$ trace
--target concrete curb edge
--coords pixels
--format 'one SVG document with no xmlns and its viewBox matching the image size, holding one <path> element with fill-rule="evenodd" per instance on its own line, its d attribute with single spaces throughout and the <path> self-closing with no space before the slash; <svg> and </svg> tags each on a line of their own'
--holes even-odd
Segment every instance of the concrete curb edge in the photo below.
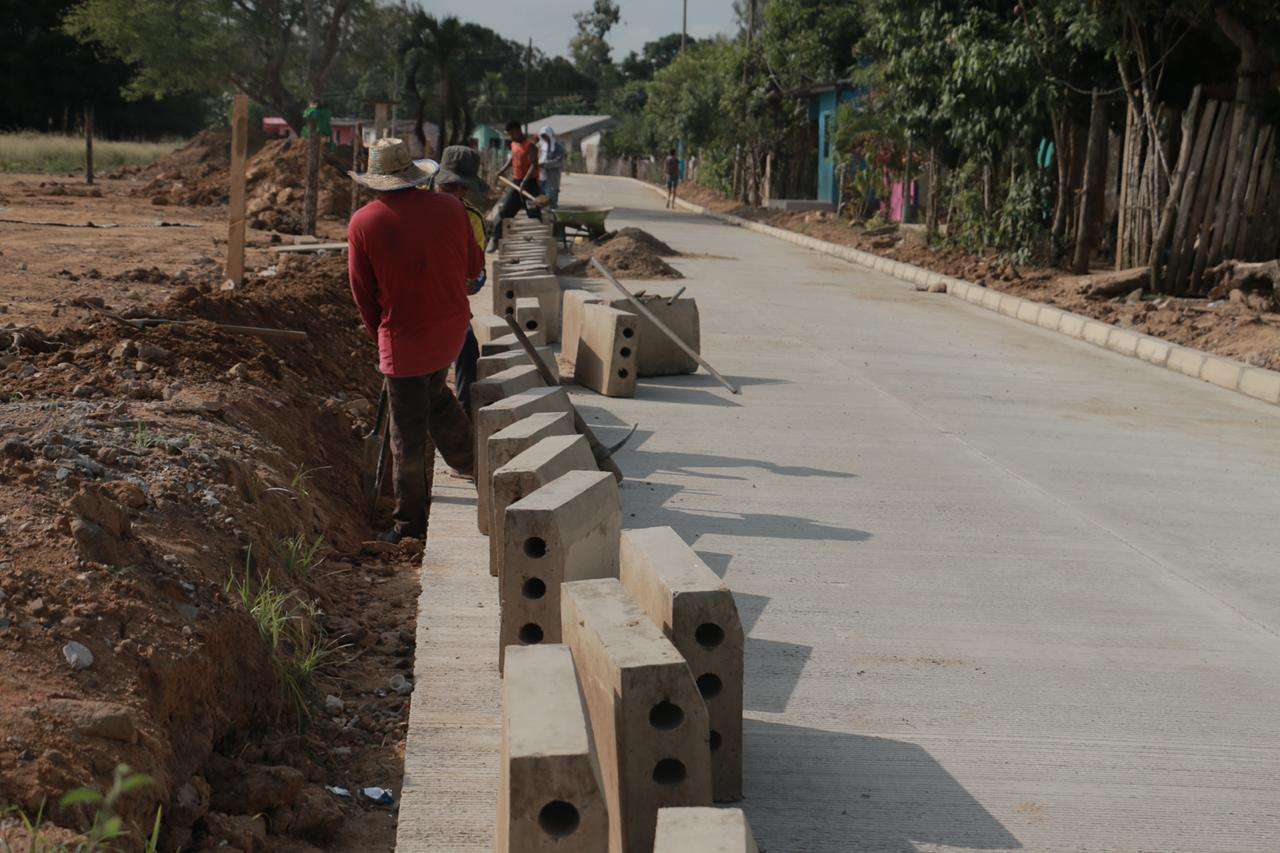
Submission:
<svg viewBox="0 0 1280 853">
<path fill-rule="evenodd" d="M 841 259 L 913 284 L 926 286 L 944 282 L 948 295 L 1026 323 L 1069 336 L 1122 355 L 1128 356 L 1275 405 L 1280 405 L 1280 372 L 1257 367 L 1110 324 L 1039 302 L 1018 297 L 892 259 L 712 210 L 677 198 L 679 208 Z M 637 179 L 621 176 L 604 176 L 634 182 L 665 196 L 662 188 Z"/>
</svg>

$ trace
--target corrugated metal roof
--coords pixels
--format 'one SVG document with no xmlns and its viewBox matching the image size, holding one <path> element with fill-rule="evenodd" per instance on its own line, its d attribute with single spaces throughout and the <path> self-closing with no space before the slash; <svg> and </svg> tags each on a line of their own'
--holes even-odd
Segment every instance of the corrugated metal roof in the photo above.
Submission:
<svg viewBox="0 0 1280 853">
<path fill-rule="evenodd" d="M 616 120 L 611 115 L 567 115 L 559 114 L 545 117 L 529 123 L 529 130 L 535 133 L 545 126 L 550 126 L 557 136 L 566 135 L 584 135 L 616 124 Z"/>
</svg>

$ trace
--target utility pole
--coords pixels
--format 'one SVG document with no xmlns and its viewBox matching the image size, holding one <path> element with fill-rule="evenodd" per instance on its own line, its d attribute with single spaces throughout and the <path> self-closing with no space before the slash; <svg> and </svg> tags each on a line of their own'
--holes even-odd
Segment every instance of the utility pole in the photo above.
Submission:
<svg viewBox="0 0 1280 853">
<path fill-rule="evenodd" d="M 523 127 L 526 134 L 528 133 L 528 126 L 530 107 L 530 100 L 529 85 L 531 69 L 532 53 L 532 40 L 530 37 L 526 52 L 524 84 L 524 104 Z"/>
<path fill-rule="evenodd" d="M 93 148 L 94 126 L 94 107 L 90 105 L 84 111 L 85 153 L 85 174 L 86 184 L 90 185 L 94 184 L 94 161 Z"/>
<path fill-rule="evenodd" d="M 683 0 L 682 26 L 680 52 L 683 53 L 686 47 L 687 39 L 687 20 L 688 0 Z"/>
</svg>

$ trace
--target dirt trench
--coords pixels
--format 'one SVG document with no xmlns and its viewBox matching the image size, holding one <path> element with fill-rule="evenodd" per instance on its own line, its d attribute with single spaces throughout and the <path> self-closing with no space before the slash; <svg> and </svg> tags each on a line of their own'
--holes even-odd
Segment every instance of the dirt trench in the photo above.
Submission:
<svg viewBox="0 0 1280 853">
<path fill-rule="evenodd" d="M 394 847 L 395 809 L 360 792 L 373 785 L 399 795 L 412 669 L 420 545 L 411 541 L 393 549 L 373 546 L 361 489 L 360 436 L 368 429 L 378 388 L 374 349 L 351 308 L 342 257 L 293 257 L 232 293 L 219 291 L 210 280 L 160 278 L 164 299 L 123 313 L 199 320 L 194 324 L 135 329 L 107 316 L 116 296 L 108 287 L 80 322 L 0 326 L 0 750 L 0 805 L 34 814 L 43 807 L 50 838 L 85 831 L 92 816 L 83 806 L 60 808 L 59 796 L 81 785 L 104 789 L 121 763 L 155 779 L 120 802 L 135 848 L 162 808 L 162 849 L 389 850 Z M 213 322 L 286 327 L 309 333 L 303 346 L 225 334 Z M 0 824 L 0 842 L 22 833 L 13 815 Z"/>
</svg>

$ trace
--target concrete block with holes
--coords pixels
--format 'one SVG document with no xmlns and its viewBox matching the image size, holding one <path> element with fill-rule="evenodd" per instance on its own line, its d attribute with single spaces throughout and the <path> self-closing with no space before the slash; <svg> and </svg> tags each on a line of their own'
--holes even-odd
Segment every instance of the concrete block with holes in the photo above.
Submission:
<svg viewBox="0 0 1280 853">
<path fill-rule="evenodd" d="M 657 527 L 624 531 L 620 538 L 619 578 L 630 595 L 678 649 L 688 663 L 708 712 L 710 723 L 709 739 L 714 799 L 718 802 L 736 801 L 742 798 L 743 758 L 744 633 L 731 591 L 671 527 Z"/>
<path fill-rule="evenodd" d="M 687 354 L 649 319 L 637 313 L 636 328 L 642 344 L 637 350 L 636 375 L 642 377 L 687 374 L 697 372 L 697 360 Z M 700 352 L 700 318 L 696 302 L 693 298 L 675 295 L 678 290 L 667 288 L 662 292 L 642 296 L 640 302 L 695 352 Z M 624 297 L 598 290 L 568 290 L 563 294 L 561 332 L 562 354 L 568 364 L 575 363 L 583 316 L 582 305 L 590 303 L 604 304 L 621 311 L 631 311 L 630 302 Z"/>
<path fill-rule="evenodd" d="M 567 413 L 572 424 L 572 404 L 563 388 L 543 386 L 529 389 L 482 408 L 475 410 L 475 425 L 476 441 L 475 466 L 477 497 L 477 524 L 481 533 L 487 533 L 489 517 L 489 496 L 492 469 L 488 453 L 490 437 L 502 430 L 532 415 L 540 413 Z"/>
<path fill-rule="evenodd" d="M 495 339 L 511 335 L 511 330 L 501 315 L 489 315 L 473 316 L 471 320 L 471 329 L 477 340 L 481 346 Z"/>
<path fill-rule="evenodd" d="M 539 300 L 535 297 L 520 297 L 515 300 L 514 316 L 521 329 L 527 334 L 543 328 L 543 316 Z"/>
<path fill-rule="evenodd" d="M 473 382 L 471 386 L 471 410 L 473 414 L 484 407 L 520 392 L 545 385 L 535 367 L 527 363 L 509 368 L 485 379 Z"/>
<path fill-rule="evenodd" d="M 481 357 L 515 350 L 522 350 L 521 344 L 514 334 L 510 334 L 480 343 L 480 351 Z M 526 335 L 531 345 L 536 348 L 545 346 L 547 342 L 542 329 Z"/>
<path fill-rule="evenodd" d="M 477 369 L 476 376 L 477 380 L 486 379 L 509 368 L 530 364 L 529 358 L 522 348 L 518 348 L 480 357 L 477 361 Z M 537 347 L 535 351 L 539 354 L 544 365 L 548 367 L 558 382 L 559 376 L 558 364 L 554 350 L 547 346 Z"/>
<path fill-rule="evenodd" d="M 560 590 L 563 583 L 585 579 L 617 577 L 621 509 L 619 489 L 611 473 L 596 470 L 571 470 L 507 506 L 503 517 L 504 550 L 499 591 L 499 664 L 501 669 L 503 650 L 509 645 L 527 645 L 561 641 Z"/>
<path fill-rule="evenodd" d="M 502 720 L 500 779 L 495 850 L 504 853 L 599 853 L 608 847 L 608 823 L 598 765 L 591 742 L 589 723 L 570 650 L 565 645 L 550 644 L 511 649 L 502 683 Z"/>
<path fill-rule="evenodd" d="M 642 343 L 639 333 L 638 316 L 603 305 L 588 302 L 582 305 L 582 323 L 574 361 L 574 382 L 609 397 L 633 397 L 635 393 L 637 352 Z"/>
<path fill-rule="evenodd" d="M 515 315 L 518 299 L 537 299 L 541 312 L 542 329 L 548 343 L 560 340 L 562 322 L 561 291 L 559 280 L 555 275 L 544 272 L 506 276 L 495 285 L 493 292 L 494 313 L 498 316 Z"/>
<path fill-rule="evenodd" d="M 592 726 L 610 824 L 609 853 L 648 853 L 653 850 L 658 809 L 675 806 L 710 806 L 712 796 L 707 713 L 684 658 L 614 578 L 566 583 L 561 590 L 562 641 L 571 648 Z"/>
<path fill-rule="evenodd" d="M 571 433 L 543 437 L 500 466 L 492 446 L 496 437 L 490 439 L 490 463 L 493 472 L 490 487 L 490 511 L 489 536 L 491 574 L 499 577 L 500 597 L 502 593 L 502 567 L 505 556 L 505 512 L 507 507 L 572 470 L 598 471 L 595 460 L 585 437 Z"/>
<path fill-rule="evenodd" d="M 561 343 L 561 354 L 567 364 L 572 364 L 576 358 L 577 349 L 582 324 L 583 308 L 584 304 L 610 304 L 607 295 L 595 290 L 577 289 L 564 290 L 562 296 Z"/>
<path fill-rule="evenodd" d="M 656 825 L 656 835 L 653 853 L 758 853 L 758 849 L 745 815 L 740 808 L 723 809 L 702 807 L 672 807 L 659 809 Z"/>
<path fill-rule="evenodd" d="M 490 536 L 490 573 L 495 577 L 499 575 L 501 556 L 495 556 L 493 536 L 501 539 L 503 514 L 493 510 L 495 503 L 493 498 L 497 472 L 503 469 L 512 461 L 545 439 L 552 437 L 576 437 L 572 415 L 568 413 L 543 413 L 528 417 L 509 426 L 490 436 L 487 442 L 486 461 L 490 475 L 485 499 L 489 514 L 480 531 Z M 514 501 L 508 500 L 503 506 L 504 511 L 506 505 Z"/>
</svg>

